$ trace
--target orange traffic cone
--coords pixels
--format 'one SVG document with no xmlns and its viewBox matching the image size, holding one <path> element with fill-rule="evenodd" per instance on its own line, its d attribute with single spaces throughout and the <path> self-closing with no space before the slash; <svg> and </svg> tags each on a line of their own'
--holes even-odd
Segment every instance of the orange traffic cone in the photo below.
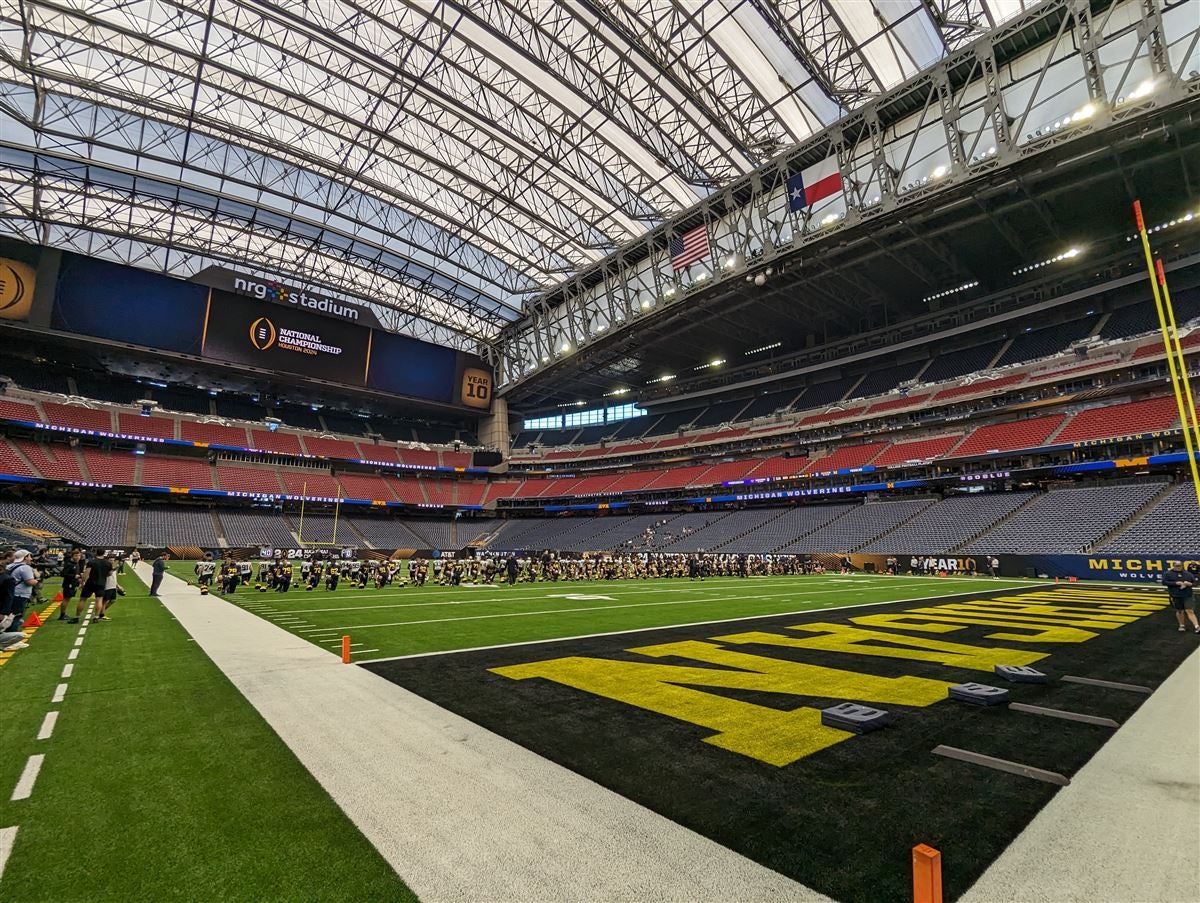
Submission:
<svg viewBox="0 0 1200 903">
<path fill-rule="evenodd" d="M 55 594 L 55 595 L 51 601 L 54 602 L 63 602 L 64 598 L 63 593 L 60 591 Z"/>
<path fill-rule="evenodd" d="M 38 627 L 43 626 L 43 622 L 37 612 L 33 611 L 23 623 L 25 627 Z"/>
</svg>

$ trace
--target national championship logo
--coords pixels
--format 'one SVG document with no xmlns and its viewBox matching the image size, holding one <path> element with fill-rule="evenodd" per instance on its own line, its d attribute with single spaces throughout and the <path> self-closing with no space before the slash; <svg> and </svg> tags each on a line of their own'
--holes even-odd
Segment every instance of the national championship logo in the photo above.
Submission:
<svg viewBox="0 0 1200 903">
<path fill-rule="evenodd" d="M 9 259 L 0 258 L 0 319 L 23 320 L 29 315 L 32 304 L 36 274 L 33 268 L 27 264 Z"/>
<path fill-rule="evenodd" d="M 266 351 L 275 344 L 277 337 L 277 330 L 271 320 L 265 317 L 260 317 L 251 324 L 249 333 L 251 343 L 258 351 Z"/>
</svg>

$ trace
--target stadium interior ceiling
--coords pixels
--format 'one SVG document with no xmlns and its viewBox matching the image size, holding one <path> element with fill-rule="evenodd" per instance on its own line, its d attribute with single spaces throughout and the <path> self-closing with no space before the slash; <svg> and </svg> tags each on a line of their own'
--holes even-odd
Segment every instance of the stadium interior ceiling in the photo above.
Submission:
<svg viewBox="0 0 1200 903">
<path fill-rule="evenodd" d="M 948 83 L 980 81 L 980 69 L 958 64 L 986 46 L 996 65 L 1015 66 L 1039 48 L 1076 56 L 1083 24 L 1113 48 L 1136 31 L 1140 54 L 1146 25 L 1117 0 L 812 0 L 701 0 L 695 3 L 547 3 L 530 0 L 263 4 L 234 0 L 73 7 L 29 0 L 0 13 L 0 111 L 0 235 L 186 277 L 214 264 L 318 288 L 373 308 L 388 329 L 504 360 L 506 340 L 573 279 L 581 280 L 637 242 L 658 241 L 711 199 L 740 187 L 873 103 L 891 102 L 893 121 L 923 113 L 909 88 L 952 62 Z M 1134 262 L 1128 201 L 1140 196 L 1152 220 L 1179 217 L 1197 196 L 1200 94 L 1092 129 L 1029 156 L 948 180 L 940 190 L 784 252 L 743 279 L 726 279 L 615 327 L 515 380 L 502 371 L 497 381 L 513 413 L 533 414 L 575 404 L 641 401 L 711 389 L 792 368 L 795 355 L 1002 295 L 1038 298 L 1120 273 Z M 1174 79 L 1194 79 L 1195 42 L 1173 46 Z M 1023 268 L 1076 248 L 1064 265 L 1023 273 Z M 1179 255 L 1196 250 L 1195 230 L 1179 236 Z M 1129 92 L 1124 72 L 1110 75 L 1108 88 Z M 1161 17 L 1180 4 L 1163 0 L 1148 6 Z"/>
<path fill-rule="evenodd" d="M 6 114 L 7 228 L 21 237 L 187 276 L 212 263 L 247 265 L 268 278 L 290 276 L 393 311 L 397 328 L 464 346 L 491 338 L 522 314 L 525 301 L 730 182 L 1027 7 L 1023 0 L 780 3 L 770 0 L 640 4 L 514 0 L 478 2 L 193 2 L 75 5 L 27 0 L 0 13 L 0 101 Z M 32 192 L 14 191 L 16 179 L 28 180 Z"/>
<path fill-rule="evenodd" d="M 690 302 L 638 321 L 638 329 L 613 334 L 555 362 L 552 370 L 516 387 L 508 403 L 523 410 L 539 410 L 601 399 L 619 385 L 633 388 L 621 401 L 712 389 L 790 368 L 771 361 L 935 315 L 947 326 L 956 307 L 967 307 L 986 297 L 1024 297 L 1030 303 L 1081 289 L 1144 267 L 1138 244 L 1127 240 L 1132 233 L 1131 199 L 1140 197 L 1152 223 L 1194 213 L 1200 173 L 1200 103 L 1168 111 L 1152 125 L 1140 122 L 1125 134 L 1099 133 L 1086 149 L 1075 143 L 1025 166 L 995 172 L 923 207 L 842 231 L 836 238 L 782 261 L 763 286 L 738 278 L 713 287 Z M 1189 229 L 1177 230 L 1174 244 L 1162 251 L 1171 258 L 1200 252 L 1200 215 Z M 1019 270 L 1072 250 L 1079 255 L 1024 274 Z M 969 284 L 971 289 L 931 299 L 947 289 Z M 665 373 L 675 377 L 666 384 L 655 384 Z M 704 366 L 714 360 L 724 361 L 720 367 Z"/>
</svg>

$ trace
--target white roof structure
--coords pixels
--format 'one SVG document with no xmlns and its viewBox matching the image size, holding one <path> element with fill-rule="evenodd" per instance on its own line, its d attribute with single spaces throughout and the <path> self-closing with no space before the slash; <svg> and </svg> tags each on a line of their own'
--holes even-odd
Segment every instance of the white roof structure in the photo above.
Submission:
<svg viewBox="0 0 1200 903">
<path fill-rule="evenodd" d="M 521 314 L 524 302 L 938 60 L 1028 5 L 1022 0 L 364 0 L 15 0 L 0 9 L 0 233 L 187 276 L 212 263 L 242 266 L 272 277 L 307 281 L 394 312 L 394 328 L 465 347 L 490 340 Z"/>
</svg>

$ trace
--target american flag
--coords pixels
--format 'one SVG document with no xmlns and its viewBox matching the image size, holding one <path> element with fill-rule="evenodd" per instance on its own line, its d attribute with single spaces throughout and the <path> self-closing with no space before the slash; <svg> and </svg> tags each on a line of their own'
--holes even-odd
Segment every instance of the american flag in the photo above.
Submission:
<svg viewBox="0 0 1200 903">
<path fill-rule="evenodd" d="M 710 252 L 709 239 L 706 225 L 702 224 L 681 235 L 673 236 L 669 245 L 673 271 L 679 271 L 708 256 Z"/>
</svg>

